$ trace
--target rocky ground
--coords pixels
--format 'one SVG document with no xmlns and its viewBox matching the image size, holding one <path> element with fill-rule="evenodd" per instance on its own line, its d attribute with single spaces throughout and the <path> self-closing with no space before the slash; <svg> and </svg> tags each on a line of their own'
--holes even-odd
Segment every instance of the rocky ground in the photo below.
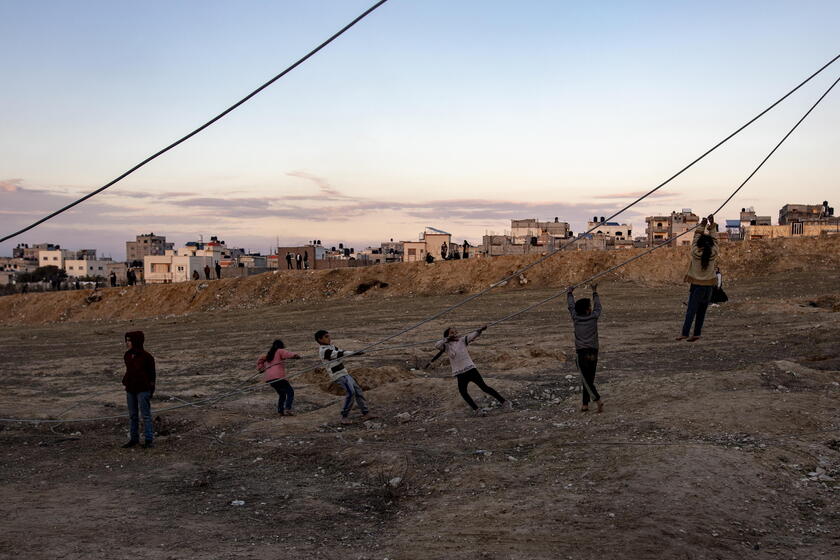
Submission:
<svg viewBox="0 0 840 560">
<path fill-rule="evenodd" d="M 601 352 L 597 382 L 606 404 L 604 414 L 581 413 L 569 318 L 561 299 L 487 331 L 470 349 L 486 380 L 517 405 L 505 413 L 480 396 L 477 400 L 491 409 L 485 418 L 472 417 L 458 394 L 445 359 L 427 372 L 416 368 L 435 353 L 429 346 L 385 351 L 347 361 L 368 390 L 368 398 L 379 419 L 342 426 L 337 423 L 339 400 L 320 374 L 310 372 L 295 379 L 298 415 L 281 419 L 274 415 L 274 393 L 263 386 L 215 402 L 164 410 L 252 384 L 256 359 L 277 336 L 308 357 L 292 367 L 293 372 L 313 362 L 315 329 L 328 328 L 340 347 L 358 348 L 465 297 L 458 295 L 302 301 L 159 317 L 0 326 L 0 416 L 7 418 L 91 418 L 123 414 L 125 405 L 120 383 L 124 331 L 142 329 L 159 368 L 155 450 L 121 449 L 128 423 L 122 418 L 38 425 L 11 423 L 0 424 L 0 518 L 0 558 L 130 559 L 235 558 L 419 559 L 756 558 L 840 558 L 840 289 L 835 268 L 811 273 L 793 270 L 729 283 L 730 303 L 710 310 L 703 339 L 697 343 L 675 342 L 688 293 L 682 285 L 650 287 L 618 281 L 602 284 Z M 450 321 L 465 331 L 553 293 L 527 287 L 491 294 L 390 344 L 434 339 Z"/>
</svg>

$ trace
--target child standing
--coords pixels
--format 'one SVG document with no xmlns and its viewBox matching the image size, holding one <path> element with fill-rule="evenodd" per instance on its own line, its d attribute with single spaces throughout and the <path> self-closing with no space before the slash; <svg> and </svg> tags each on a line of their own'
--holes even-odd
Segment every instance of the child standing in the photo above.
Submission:
<svg viewBox="0 0 840 560">
<path fill-rule="evenodd" d="M 480 334 L 488 327 L 486 325 L 460 338 L 455 327 L 449 327 L 444 332 L 444 338 L 436 343 L 435 347 L 440 351 L 446 351 L 449 357 L 453 375 L 457 380 L 459 393 L 477 416 L 482 416 L 486 413 L 479 408 L 470 396 L 467 389 L 469 383 L 473 382 L 483 391 L 498 400 L 507 409 L 512 409 L 512 403 L 506 400 L 494 389 L 486 384 L 470 357 L 467 346 L 481 335 Z"/>
<path fill-rule="evenodd" d="M 301 359 L 300 355 L 286 350 L 282 340 L 276 339 L 266 355 L 258 359 L 257 369 L 264 372 L 263 381 L 270 384 L 278 395 L 277 411 L 280 416 L 289 415 L 295 415 L 292 409 L 294 398 L 294 390 L 286 378 L 285 359 Z"/>
<path fill-rule="evenodd" d="M 350 352 L 341 350 L 331 342 L 331 336 L 329 332 L 324 330 L 320 330 L 315 333 L 314 338 L 319 344 L 319 355 L 332 382 L 342 387 L 347 394 L 341 412 L 341 424 L 347 424 L 352 423 L 348 416 L 355 400 L 358 407 L 362 412 L 362 419 L 368 419 L 373 418 L 369 411 L 363 391 L 354 378 L 349 374 L 340 358 L 350 355 L 362 355 L 362 352 Z"/>
<path fill-rule="evenodd" d="M 589 298 L 582 298 L 576 302 L 573 295 L 574 287 L 568 288 L 567 295 L 568 308 L 574 325 L 575 346 L 577 355 L 577 361 L 582 377 L 582 412 L 588 411 L 590 399 L 594 401 L 597 406 L 597 413 L 603 412 L 603 404 L 594 383 L 598 356 L 598 335 L 597 322 L 601 312 L 601 305 L 596 285 L 592 285 L 592 298 L 594 302 L 594 311 Z"/>
<path fill-rule="evenodd" d="M 130 420 L 130 440 L 121 447 L 128 448 L 133 447 L 139 443 L 139 416 L 142 415 L 144 424 L 144 448 L 153 448 L 154 433 L 150 402 L 155 389 L 156 377 L 155 361 L 152 355 L 144 350 L 144 333 L 139 330 L 125 333 L 125 341 L 127 349 L 124 355 L 126 370 L 122 382 L 125 387 Z"/>
</svg>

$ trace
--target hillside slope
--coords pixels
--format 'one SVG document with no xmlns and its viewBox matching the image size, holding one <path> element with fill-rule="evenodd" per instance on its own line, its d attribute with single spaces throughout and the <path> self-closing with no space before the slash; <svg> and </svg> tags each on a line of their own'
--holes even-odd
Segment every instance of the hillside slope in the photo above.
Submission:
<svg viewBox="0 0 840 560">
<path fill-rule="evenodd" d="M 0 324 L 30 324 L 70 321 L 147 318 L 214 310 L 332 299 L 475 293 L 539 258 L 537 254 L 432 263 L 398 263 L 359 268 L 307 271 L 285 270 L 244 278 L 102 289 L 99 301 L 87 302 L 88 291 L 24 294 L 0 298 Z M 840 265 L 840 236 L 819 238 L 787 239 L 722 245 L 720 264 L 728 281 L 810 269 L 837 269 Z M 499 288 L 505 290 L 535 287 L 560 289 L 625 260 L 642 250 L 564 252 L 529 270 L 523 277 Z M 610 279 L 630 281 L 647 285 L 681 283 L 687 260 L 687 248 L 668 248 L 659 250 L 634 262 L 610 275 Z"/>
</svg>

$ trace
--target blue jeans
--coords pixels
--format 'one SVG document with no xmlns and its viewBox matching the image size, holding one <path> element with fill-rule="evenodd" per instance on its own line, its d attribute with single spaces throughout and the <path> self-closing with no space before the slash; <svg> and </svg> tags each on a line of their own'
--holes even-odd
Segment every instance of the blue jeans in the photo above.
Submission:
<svg viewBox="0 0 840 560">
<path fill-rule="evenodd" d="M 368 408 L 364 394 L 361 388 L 352 376 L 348 374 L 337 379 L 335 383 L 342 387 L 346 392 L 345 400 L 341 412 L 341 416 L 346 418 L 351 410 L 354 398 L 358 406 L 364 415 L 368 413 Z"/>
<path fill-rule="evenodd" d="M 688 336 L 691 328 L 692 322 L 694 322 L 694 336 L 701 336 L 702 329 L 704 322 L 707 309 L 711 299 L 713 286 L 704 286 L 691 284 L 690 289 L 690 294 L 686 312 L 684 324 L 682 330 L 682 336 Z"/>
<path fill-rule="evenodd" d="M 139 415 L 142 415 L 144 423 L 144 437 L 146 442 L 152 442 L 154 435 L 153 425 L 150 402 L 151 394 L 149 391 L 134 393 L 126 391 L 130 420 L 130 440 L 135 441 L 139 441 Z"/>
</svg>

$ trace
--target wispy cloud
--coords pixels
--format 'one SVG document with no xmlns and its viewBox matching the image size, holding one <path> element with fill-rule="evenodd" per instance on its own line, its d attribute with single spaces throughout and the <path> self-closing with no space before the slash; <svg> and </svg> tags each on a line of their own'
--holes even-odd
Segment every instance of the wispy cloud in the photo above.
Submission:
<svg viewBox="0 0 840 560">
<path fill-rule="evenodd" d="M 18 178 L 13 178 L 11 179 L 0 180 L 0 191 L 5 192 L 15 192 L 20 189 L 24 179 Z"/>
<path fill-rule="evenodd" d="M 303 171 L 286 172 L 287 177 L 288 176 L 300 178 L 313 182 L 319 189 L 322 194 L 338 197 L 344 197 L 344 195 L 330 184 L 325 178 Z"/>
<path fill-rule="evenodd" d="M 613 193 L 598 195 L 593 195 L 592 198 L 597 199 L 627 199 L 628 202 L 632 200 L 640 197 L 646 194 L 649 191 L 634 191 L 632 192 L 625 192 Z M 683 193 L 659 190 L 651 194 L 648 198 L 675 198 L 683 196 Z"/>
</svg>

